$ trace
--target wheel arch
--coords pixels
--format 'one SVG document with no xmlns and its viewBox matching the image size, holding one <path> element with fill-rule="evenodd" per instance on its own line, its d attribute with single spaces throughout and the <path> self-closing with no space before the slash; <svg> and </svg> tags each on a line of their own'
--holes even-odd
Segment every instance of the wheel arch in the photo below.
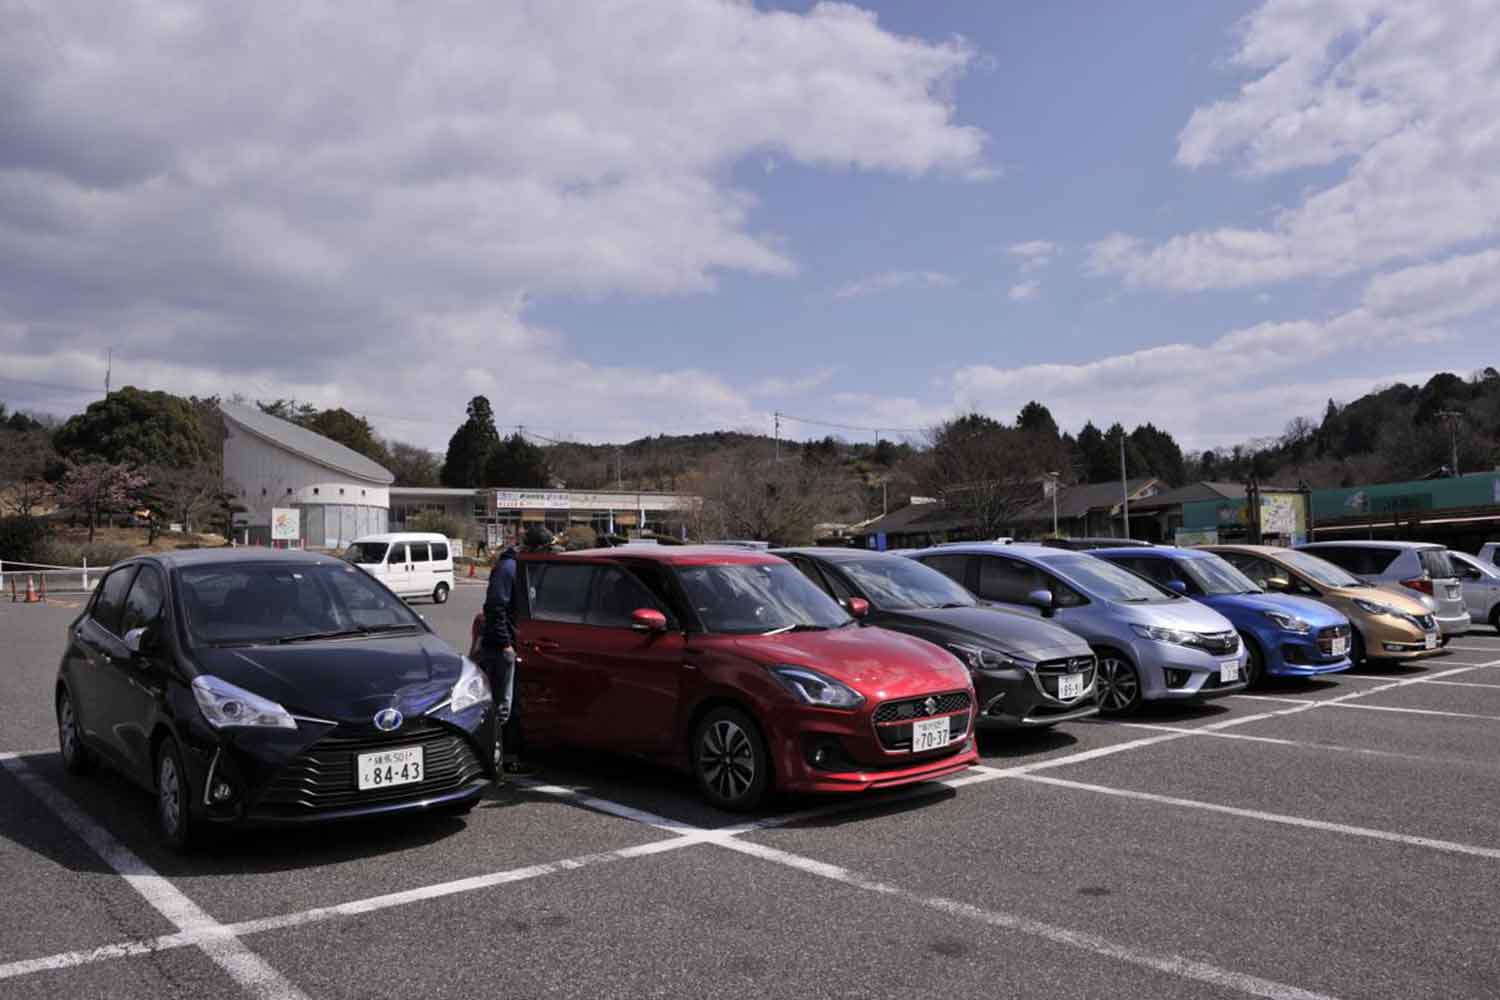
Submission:
<svg viewBox="0 0 1500 1000">
<path fill-rule="evenodd" d="M 685 759 L 689 767 L 693 767 L 693 740 L 700 723 L 709 713 L 719 708 L 730 708 L 743 713 L 755 728 L 767 752 L 768 775 L 767 788 L 774 786 L 777 777 L 775 754 L 765 726 L 752 707 L 746 700 L 723 693 L 715 693 L 707 696 L 696 705 L 687 720 L 684 737 Z"/>
</svg>

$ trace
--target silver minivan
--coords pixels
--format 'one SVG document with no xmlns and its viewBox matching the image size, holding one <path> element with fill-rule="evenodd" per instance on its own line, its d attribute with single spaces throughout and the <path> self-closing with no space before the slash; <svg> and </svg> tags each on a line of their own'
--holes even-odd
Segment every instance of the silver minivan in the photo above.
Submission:
<svg viewBox="0 0 1500 1000">
<path fill-rule="evenodd" d="M 982 601 L 1044 617 L 1082 637 L 1097 654 L 1097 682 L 1102 712 L 1121 715 L 1133 712 L 1145 701 L 1193 701 L 1232 693 L 1246 687 L 1246 651 L 1234 626 L 1215 610 L 1085 552 L 1028 544 L 959 543 L 917 551 L 908 556 L 942 572 L 966 587 Z"/>
<path fill-rule="evenodd" d="M 1448 554 L 1460 579 L 1465 601 L 1473 622 L 1487 622 L 1500 631 L 1500 567 L 1492 562 L 1482 562 L 1475 556 L 1451 550 Z"/>
<path fill-rule="evenodd" d="M 1435 543 L 1369 540 L 1307 543 L 1297 548 L 1333 563 L 1365 581 L 1399 593 L 1423 597 L 1432 608 L 1441 633 L 1445 639 L 1466 633 L 1472 625 L 1461 582 L 1445 547 Z"/>
</svg>

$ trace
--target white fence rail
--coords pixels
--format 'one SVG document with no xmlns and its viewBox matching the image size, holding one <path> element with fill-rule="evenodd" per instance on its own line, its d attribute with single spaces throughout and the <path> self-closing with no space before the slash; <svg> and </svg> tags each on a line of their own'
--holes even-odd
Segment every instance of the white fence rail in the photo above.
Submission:
<svg viewBox="0 0 1500 1000">
<path fill-rule="evenodd" d="M 0 600 L 24 600 L 29 586 L 39 595 L 76 595 L 90 592 L 108 566 L 90 567 L 85 560 L 82 566 L 73 567 L 0 560 Z"/>
</svg>

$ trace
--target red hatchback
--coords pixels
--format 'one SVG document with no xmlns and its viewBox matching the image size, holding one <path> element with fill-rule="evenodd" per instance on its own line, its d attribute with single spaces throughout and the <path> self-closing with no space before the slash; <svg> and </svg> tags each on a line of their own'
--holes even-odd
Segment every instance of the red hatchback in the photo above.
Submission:
<svg viewBox="0 0 1500 1000">
<path fill-rule="evenodd" d="M 763 553 L 722 548 L 632 546 L 575 553 L 523 555 L 526 597 L 518 619 L 522 720 L 528 744 L 565 744 L 647 755 L 692 770 L 705 797 L 723 809 L 750 810 L 771 787 L 794 792 L 860 791 L 930 780 L 963 770 L 978 760 L 972 737 L 973 690 L 968 672 L 953 656 L 926 642 L 885 630 L 859 627 L 849 614 L 786 561 Z"/>
</svg>

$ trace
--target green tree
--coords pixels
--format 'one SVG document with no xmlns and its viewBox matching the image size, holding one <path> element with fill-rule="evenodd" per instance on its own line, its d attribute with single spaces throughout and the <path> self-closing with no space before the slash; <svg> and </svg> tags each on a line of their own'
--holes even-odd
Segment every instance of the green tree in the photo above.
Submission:
<svg viewBox="0 0 1500 1000">
<path fill-rule="evenodd" d="M 1175 487 L 1186 483 L 1187 471 L 1182 451 L 1171 434 L 1148 423 L 1137 427 L 1130 435 L 1126 456 L 1133 450 L 1143 464 L 1138 468 L 1132 465 L 1131 476 L 1147 475 L 1159 478 Z"/>
<path fill-rule="evenodd" d="M 466 421 L 457 429 L 450 439 L 440 475 L 443 486 L 455 488 L 476 488 L 484 485 L 486 463 L 499 442 L 499 436 L 495 425 L 493 411 L 487 397 L 475 396 L 468 404 Z"/>
<path fill-rule="evenodd" d="M 546 458 L 541 449 L 527 441 L 521 434 L 517 433 L 504 439 L 491 451 L 484 468 L 484 481 L 481 485 L 518 488 L 538 488 L 547 486 L 550 479 L 550 472 Z"/>
<path fill-rule="evenodd" d="M 384 466 L 389 462 L 389 457 L 384 447 L 376 437 L 372 427 L 365 418 L 358 416 L 343 408 L 335 408 L 316 412 L 301 425 L 373 460 Z"/>
<path fill-rule="evenodd" d="M 65 422 L 53 438 L 57 450 L 65 459 L 101 461 L 110 464 L 191 466 L 211 460 L 216 450 L 207 439 L 191 400 L 160 391 L 147 391 L 127 386 L 89 405 L 86 410 Z"/>
<path fill-rule="evenodd" d="M 1049 409 L 1044 405 L 1035 401 L 1030 401 L 1019 412 L 1016 422 L 1016 427 L 1023 431 L 1039 433 L 1051 437 L 1058 437 L 1059 429 Z"/>
<path fill-rule="evenodd" d="M 388 460 L 385 464 L 395 477 L 395 486 L 433 487 L 440 485 L 442 463 L 440 457 L 431 451 L 408 443 L 388 439 L 384 444 Z"/>
</svg>

